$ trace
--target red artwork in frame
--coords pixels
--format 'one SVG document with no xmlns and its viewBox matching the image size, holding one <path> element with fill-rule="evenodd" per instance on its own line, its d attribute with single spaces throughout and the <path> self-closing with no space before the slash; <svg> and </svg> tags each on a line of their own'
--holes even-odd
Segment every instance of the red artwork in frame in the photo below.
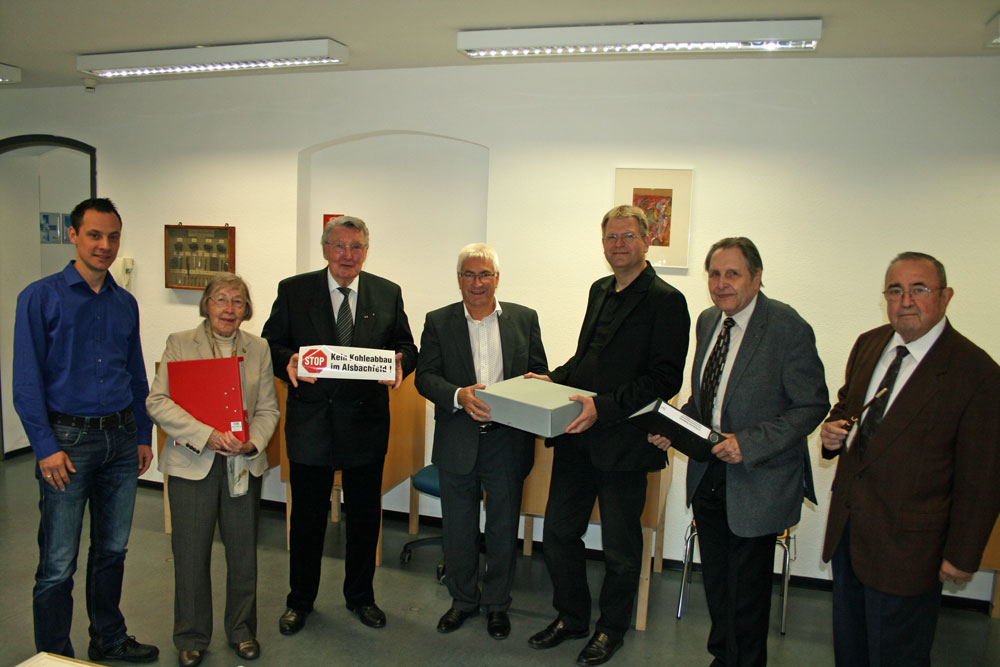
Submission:
<svg viewBox="0 0 1000 667">
<path fill-rule="evenodd" d="M 633 188 L 632 204 L 645 212 L 649 228 L 650 246 L 670 246 L 671 219 L 673 202 L 673 190 L 656 188 Z"/>
</svg>

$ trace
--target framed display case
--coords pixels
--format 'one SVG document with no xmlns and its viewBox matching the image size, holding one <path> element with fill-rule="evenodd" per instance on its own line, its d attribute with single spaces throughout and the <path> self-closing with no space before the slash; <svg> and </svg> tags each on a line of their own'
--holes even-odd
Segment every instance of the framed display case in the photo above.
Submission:
<svg viewBox="0 0 1000 667">
<path fill-rule="evenodd" d="M 190 226 L 179 224 L 165 226 L 165 287 L 179 289 L 203 290 L 209 281 L 216 273 L 228 271 L 235 272 L 235 228 L 228 225 L 222 226 Z"/>
</svg>

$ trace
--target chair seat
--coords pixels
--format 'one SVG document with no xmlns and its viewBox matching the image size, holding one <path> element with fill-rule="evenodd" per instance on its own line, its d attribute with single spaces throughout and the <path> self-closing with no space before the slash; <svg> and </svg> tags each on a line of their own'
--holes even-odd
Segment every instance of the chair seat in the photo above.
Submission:
<svg viewBox="0 0 1000 667">
<path fill-rule="evenodd" d="M 440 497 L 440 481 L 438 469 L 436 465 L 431 464 L 424 467 L 419 470 L 413 475 L 412 482 L 414 487 L 419 491 L 433 497 Z"/>
</svg>

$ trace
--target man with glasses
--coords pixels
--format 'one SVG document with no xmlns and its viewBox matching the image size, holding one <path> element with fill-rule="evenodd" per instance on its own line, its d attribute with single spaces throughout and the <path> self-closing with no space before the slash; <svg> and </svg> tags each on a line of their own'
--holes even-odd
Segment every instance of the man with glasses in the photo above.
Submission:
<svg viewBox="0 0 1000 667">
<path fill-rule="evenodd" d="M 825 562 L 832 559 L 835 657 L 837 665 L 929 665 L 943 583 L 966 583 L 977 570 L 1000 507 L 1000 366 L 984 351 L 953 329 L 944 314 L 953 295 L 942 264 L 931 255 L 905 251 L 892 260 L 886 273 L 884 291 L 889 323 L 859 336 L 847 362 L 846 381 L 821 432 L 824 458 L 840 455 L 833 488 L 823 554 Z"/>
<path fill-rule="evenodd" d="M 122 220 L 114 204 L 106 198 L 81 201 L 72 211 L 69 239 L 76 247 L 76 258 L 61 271 L 28 285 L 18 296 L 14 329 L 13 402 L 38 462 L 35 472 L 40 488 L 39 561 L 33 593 L 34 634 L 37 650 L 75 658 L 70 636 L 73 607 L 72 595 L 84 510 L 89 506 L 91 524 L 86 586 L 87 609 L 90 620 L 89 659 L 149 662 L 157 659 L 158 649 L 129 637 L 120 606 L 127 541 L 130 535 L 138 478 L 148 469 L 153 457 L 151 446 L 152 425 L 144 406 L 149 391 L 140 340 L 138 307 L 135 298 L 117 284 L 109 272 L 120 247 Z"/>
<path fill-rule="evenodd" d="M 389 433 L 389 400 L 386 385 L 398 388 L 405 376 L 414 369 L 417 355 L 398 284 L 362 271 L 369 245 L 369 229 L 360 218 L 344 216 L 329 220 L 322 233 L 322 252 L 329 266 L 319 271 L 302 274 L 280 281 L 274 306 L 261 334 L 270 344 L 275 375 L 291 384 L 288 392 L 285 428 L 292 500 L 290 535 L 290 591 L 278 625 L 281 634 L 292 635 L 302 629 L 317 597 L 326 525 L 335 470 L 342 470 L 347 536 L 343 590 L 347 606 L 366 626 L 380 628 L 386 624 L 386 617 L 374 600 L 373 579 L 380 526 L 382 474 Z M 299 347 L 323 344 L 394 350 L 396 354 L 396 381 L 374 381 L 297 377 Z"/>
<path fill-rule="evenodd" d="M 458 260 L 458 284 L 463 300 L 426 314 L 416 375 L 417 390 L 435 404 L 433 462 L 439 469 L 447 588 L 454 602 L 436 626 L 439 633 L 456 631 L 468 617 L 477 615 L 481 606 L 487 613 L 487 633 L 495 639 L 505 639 L 510 633 L 509 609 L 523 483 L 534 462 L 534 435 L 490 421 L 489 406 L 475 396 L 476 389 L 529 372 L 544 373 L 547 367 L 536 311 L 494 298 L 499 279 L 499 262 L 495 250 L 485 243 L 472 243 L 461 249 Z M 479 576 L 479 542 L 480 504 L 485 490 L 486 517 L 485 532 L 486 574 Z"/>
<path fill-rule="evenodd" d="M 597 393 L 595 397 L 570 397 L 582 404 L 582 414 L 566 428 L 566 434 L 548 441 L 555 448 L 550 488 L 543 531 L 544 558 L 554 587 L 553 605 L 559 616 L 546 628 L 529 638 L 529 645 L 537 649 L 553 648 L 565 640 L 589 636 L 591 598 L 586 577 L 584 536 L 596 497 L 600 506 L 605 575 L 599 601 L 600 615 L 591 639 L 578 656 L 577 665 L 597 665 L 608 661 L 623 644 L 623 636 L 629 627 L 638 586 L 642 547 L 641 515 L 645 501 L 647 472 L 664 468 L 666 455 L 646 441 L 646 434 L 626 421 L 627 416 L 658 398 L 669 399 L 680 390 L 688 345 L 690 321 L 684 295 L 658 277 L 645 258 L 650 241 L 645 213 L 635 206 L 617 206 L 606 213 L 601 222 L 603 253 L 614 274 L 592 284 L 576 352 L 566 363 L 541 378 Z"/>
</svg>

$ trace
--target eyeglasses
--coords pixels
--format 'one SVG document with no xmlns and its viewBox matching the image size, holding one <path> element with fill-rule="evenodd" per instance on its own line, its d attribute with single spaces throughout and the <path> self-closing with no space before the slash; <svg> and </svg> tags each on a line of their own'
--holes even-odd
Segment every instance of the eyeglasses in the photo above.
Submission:
<svg viewBox="0 0 1000 667">
<path fill-rule="evenodd" d="M 473 281 L 478 278 L 481 281 L 486 281 L 497 275 L 497 273 L 485 271 L 479 273 L 475 273 L 470 271 L 459 273 L 459 275 L 463 280 Z"/>
<path fill-rule="evenodd" d="M 624 243 L 629 243 L 639 238 L 635 233 L 627 232 L 621 235 L 615 234 L 609 234 L 603 237 L 603 242 L 614 245 L 620 238 Z"/>
<path fill-rule="evenodd" d="M 246 300 L 241 297 L 235 297 L 231 299 L 229 297 L 222 295 L 217 295 L 219 296 L 211 297 L 209 300 L 219 307 L 223 308 L 231 306 L 235 309 L 241 309 L 246 306 Z"/>
<path fill-rule="evenodd" d="M 324 242 L 324 244 L 330 246 L 336 252 L 342 254 L 349 250 L 353 253 L 359 253 L 368 248 L 367 245 L 359 243 L 354 243 L 347 245 L 340 242 L 334 242 L 332 243 Z"/>
<path fill-rule="evenodd" d="M 940 290 L 944 288 L 931 288 L 923 286 L 919 286 L 906 290 L 900 287 L 890 287 L 883 291 L 884 298 L 890 302 L 900 301 L 904 294 L 908 294 L 914 301 L 928 299 L 933 292 Z"/>
</svg>

